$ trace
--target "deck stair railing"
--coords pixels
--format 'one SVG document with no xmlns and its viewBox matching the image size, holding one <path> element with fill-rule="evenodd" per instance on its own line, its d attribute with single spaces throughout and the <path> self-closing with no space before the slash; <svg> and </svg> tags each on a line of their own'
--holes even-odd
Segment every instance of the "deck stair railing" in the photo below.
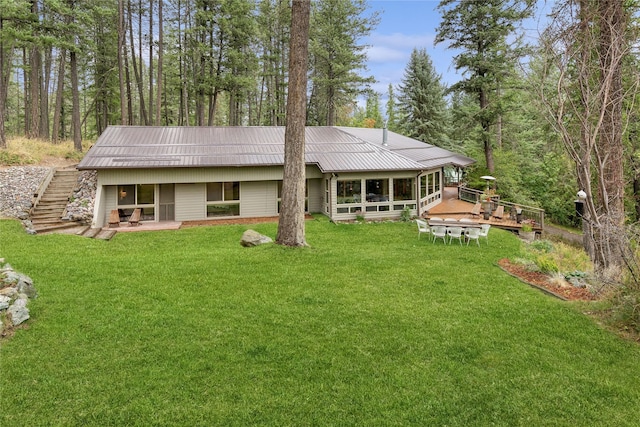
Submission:
<svg viewBox="0 0 640 427">
<path fill-rule="evenodd" d="M 494 211 L 500 205 L 504 206 L 505 214 L 513 212 L 515 213 L 518 208 L 522 210 L 522 215 L 521 220 L 530 220 L 534 221 L 534 229 L 544 229 L 544 210 L 539 208 L 514 203 L 501 200 L 499 195 L 493 195 L 491 198 L 491 210 Z M 474 204 L 480 201 L 484 193 L 481 191 L 462 186 L 458 188 L 458 199 L 469 202 Z"/>
</svg>

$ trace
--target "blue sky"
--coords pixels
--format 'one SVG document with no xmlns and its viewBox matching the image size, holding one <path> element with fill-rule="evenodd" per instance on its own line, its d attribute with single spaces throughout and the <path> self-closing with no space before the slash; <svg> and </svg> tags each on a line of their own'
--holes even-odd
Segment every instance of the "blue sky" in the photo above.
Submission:
<svg viewBox="0 0 640 427">
<path fill-rule="evenodd" d="M 441 19 L 437 10 L 438 0 L 369 0 L 370 9 L 380 11 L 380 22 L 371 35 L 364 40 L 364 44 L 370 45 L 368 52 L 368 72 L 364 75 L 373 75 L 378 82 L 371 87 L 381 95 L 381 104 L 387 97 L 389 83 L 394 84 L 394 90 L 401 81 L 411 53 L 414 48 L 425 48 L 431 59 L 438 74 L 442 75 L 442 82 L 447 85 L 451 85 L 461 79 L 452 65 L 452 59 L 455 53 L 447 48 L 446 42 L 434 46 L 436 31 Z M 539 21 L 540 16 L 544 17 L 550 9 L 552 1 L 539 0 L 539 6 L 536 13 L 537 17 L 523 24 L 532 38 L 538 33 Z"/>
</svg>

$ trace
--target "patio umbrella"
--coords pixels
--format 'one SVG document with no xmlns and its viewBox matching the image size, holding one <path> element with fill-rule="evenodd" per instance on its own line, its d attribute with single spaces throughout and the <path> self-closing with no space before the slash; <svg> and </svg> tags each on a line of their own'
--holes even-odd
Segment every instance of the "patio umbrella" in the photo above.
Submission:
<svg viewBox="0 0 640 427">
<path fill-rule="evenodd" d="M 490 181 L 495 181 L 496 179 L 495 177 L 487 175 L 483 176 L 481 176 L 480 179 L 482 179 L 486 180 L 486 187 L 489 191 Z"/>
</svg>

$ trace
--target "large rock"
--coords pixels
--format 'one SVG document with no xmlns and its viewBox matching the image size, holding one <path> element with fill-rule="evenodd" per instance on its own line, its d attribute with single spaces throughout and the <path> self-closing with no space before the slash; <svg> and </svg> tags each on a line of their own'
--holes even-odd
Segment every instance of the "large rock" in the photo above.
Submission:
<svg viewBox="0 0 640 427">
<path fill-rule="evenodd" d="M 22 323 L 30 318 L 29 311 L 26 305 L 28 300 L 21 298 L 15 300 L 13 304 L 8 308 L 7 313 L 10 317 L 12 324 L 16 326 Z"/>
<path fill-rule="evenodd" d="M 251 247 L 261 245 L 261 244 L 272 243 L 273 241 L 270 237 L 263 235 L 253 230 L 246 230 L 243 234 L 240 242 L 242 246 L 247 247 Z"/>
</svg>

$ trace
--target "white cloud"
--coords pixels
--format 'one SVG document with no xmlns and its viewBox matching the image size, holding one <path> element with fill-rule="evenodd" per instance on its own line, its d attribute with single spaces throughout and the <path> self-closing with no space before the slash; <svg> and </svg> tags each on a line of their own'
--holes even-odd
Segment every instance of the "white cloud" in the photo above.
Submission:
<svg viewBox="0 0 640 427">
<path fill-rule="evenodd" d="M 399 62 L 406 61 L 410 54 L 405 51 L 400 50 L 385 46 L 375 45 L 371 45 L 367 50 L 368 63 L 378 63 Z"/>
</svg>

